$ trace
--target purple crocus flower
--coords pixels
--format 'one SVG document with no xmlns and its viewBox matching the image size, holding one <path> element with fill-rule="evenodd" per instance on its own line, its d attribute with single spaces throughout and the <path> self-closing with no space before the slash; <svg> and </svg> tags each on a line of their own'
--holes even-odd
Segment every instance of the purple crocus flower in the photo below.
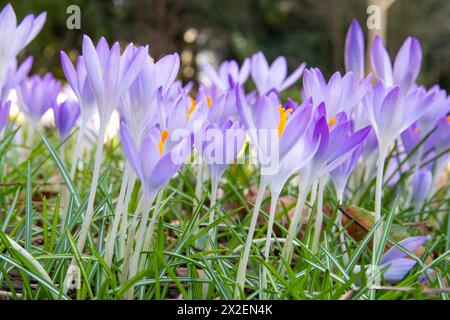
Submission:
<svg viewBox="0 0 450 320">
<path fill-rule="evenodd" d="M 381 38 L 382 37 L 377 36 L 374 41 L 371 51 L 371 60 L 373 69 L 378 79 L 383 80 L 387 87 L 395 85 L 399 85 L 406 94 L 414 85 L 419 75 L 422 61 L 422 51 L 420 43 L 416 38 L 410 37 L 405 41 L 398 53 L 393 66 L 390 58 Z"/>
<path fill-rule="evenodd" d="M 86 66 L 83 57 L 78 57 L 76 64 L 76 69 L 72 64 L 69 58 L 65 52 L 61 51 L 60 56 L 62 68 L 64 72 L 66 78 L 69 84 L 77 98 L 80 106 L 80 110 L 82 119 L 85 124 L 95 111 L 95 97 L 91 86 L 87 77 Z"/>
<path fill-rule="evenodd" d="M 360 82 L 355 80 L 355 76 L 352 71 L 344 75 L 343 78 L 339 72 L 334 74 L 328 83 L 326 83 L 321 71 L 316 68 L 309 70 L 305 70 L 303 86 L 303 94 L 304 98 L 308 97 L 312 97 L 313 105 L 316 107 L 323 102 L 324 102 L 327 108 L 327 118 L 328 122 L 335 121 L 334 117 L 341 112 L 349 113 L 354 107 L 358 105 L 361 99 L 365 94 L 371 85 L 372 78 L 371 74 Z"/>
<path fill-rule="evenodd" d="M 11 103 L 12 102 L 8 101 L 7 102 L 0 104 L 0 132 L 2 131 L 6 124 L 8 120 L 10 109 Z"/>
<path fill-rule="evenodd" d="M 203 133 L 202 155 L 210 171 L 213 183 L 217 183 L 223 175 L 226 170 L 236 159 L 238 154 L 242 148 L 245 141 L 245 133 L 238 121 L 228 120 L 218 124 L 212 123 L 207 125 Z"/>
<path fill-rule="evenodd" d="M 417 123 L 423 137 L 436 127 L 438 121 L 450 113 L 450 98 L 445 90 L 442 90 L 439 86 L 435 86 L 428 92 L 435 92 L 435 98 L 431 105 L 422 116 L 418 119 Z"/>
<path fill-rule="evenodd" d="M 60 140 L 64 141 L 68 137 L 78 118 L 80 114 L 80 109 L 79 104 L 75 101 L 66 101 L 58 105 L 54 105 L 52 109 L 53 109 L 54 119 L 56 128 L 58 132 Z"/>
<path fill-rule="evenodd" d="M 0 28 L 1 32 L 0 37 L 1 48 L 0 53 L 0 89 L 4 85 L 6 74 L 10 64 L 21 50 L 33 40 L 43 27 L 46 17 L 46 13 L 41 13 L 37 18 L 30 14 L 26 16 L 18 26 L 17 23 L 17 19 L 14 10 L 10 4 L 8 3 L 0 13 Z"/>
<path fill-rule="evenodd" d="M 246 58 L 244 61 L 240 69 L 237 62 L 233 60 L 228 61 L 224 61 L 220 66 L 217 73 L 212 66 L 208 63 L 204 64 L 202 68 L 203 71 L 212 84 L 218 88 L 222 91 L 226 91 L 234 88 L 238 84 L 243 85 L 247 80 L 249 76 L 250 72 L 250 59 Z"/>
<path fill-rule="evenodd" d="M 88 78 L 93 90 L 101 120 L 104 126 L 108 122 L 111 115 L 118 105 L 120 99 L 141 71 L 144 63 L 148 57 L 148 47 L 142 47 L 134 48 L 133 44 L 128 45 L 124 52 L 120 54 L 120 47 L 118 42 L 114 43 L 111 49 L 103 36 L 99 41 L 97 47 L 94 46 L 90 38 L 85 35 L 83 39 L 83 45 L 82 52 Z"/>
<path fill-rule="evenodd" d="M 417 263 L 417 261 L 409 258 L 406 253 L 395 246 L 388 250 L 382 257 L 380 269 L 385 271 L 383 274 L 383 279 L 388 282 L 395 284 L 401 282 L 405 277 Z M 403 240 L 398 244 L 409 252 L 414 252 L 425 244 L 430 239 L 426 236 L 418 236 L 416 237 L 411 237 Z M 419 281 L 422 282 L 427 280 L 427 276 L 424 274 L 419 277 Z M 359 273 L 362 268 L 358 265 L 354 268 L 354 273 Z M 426 274 L 431 275 L 433 271 L 428 269 Z"/>
<path fill-rule="evenodd" d="M 56 105 L 56 100 L 61 88 L 61 83 L 54 78 L 52 74 L 48 73 L 42 77 L 35 75 L 23 81 L 20 86 L 19 95 L 21 103 L 21 108 L 31 121 L 33 126 L 37 126 L 42 116 L 52 107 Z"/>
<path fill-rule="evenodd" d="M 170 139 L 169 135 L 167 131 L 161 131 L 156 127 L 150 129 L 148 133 L 136 144 L 132 137 L 127 125 L 122 121 L 120 129 L 120 134 L 123 150 L 129 162 L 142 182 L 144 192 L 149 195 L 155 195 L 161 188 L 165 184 L 170 180 L 182 165 L 189 155 L 191 151 L 193 143 L 191 134 L 176 143 L 172 143 L 171 148 L 167 148 L 167 143 Z"/>
<path fill-rule="evenodd" d="M 277 95 L 273 92 L 266 96 L 259 96 L 253 108 L 250 107 L 242 93 L 242 89 L 238 87 L 236 90 L 237 105 L 241 120 L 248 131 L 250 137 L 256 148 L 259 162 L 263 171 L 263 175 L 275 173 L 280 162 L 284 157 L 298 141 L 303 134 L 309 119 L 300 110 L 284 109 L 281 104 Z M 306 111 L 312 112 L 312 105 L 310 104 Z"/>
<path fill-rule="evenodd" d="M 158 95 L 165 96 L 170 89 L 174 82 L 179 70 L 180 61 L 177 54 L 168 55 L 155 62 L 150 58 L 145 61 L 142 70 L 133 82 L 128 90 L 125 94 L 120 105 L 120 109 L 123 120 L 129 125 L 134 138 L 138 140 L 153 123 L 152 118 L 156 118 L 155 112 L 158 104 L 157 101 Z"/>
<path fill-rule="evenodd" d="M 426 93 L 423 88 L 412 89 L 407 95 L 399 86 L 387 87 L 381 79 L 375 87 L 370 89 L 366 95 L 361 101 L 367 113 L 369 120 L 373 127 L 378 139 L 380 151 L 385 155 L 388 148 L 400 134 L 421 117 L 426 111 L 433 101 L 435 94 L 434 92 Z"/>
<path fill-rule="evenodd" d="M 33 59 L 30 55 L 19 67 L 17 63 L 17 59 L 13 59 L 8 68 L 4 83 L 1 89 L 0 94 L 0 101 L 5 102 L 8 98 L 10 91 L 18 86 L 22 81 L 26 77 L 30 70 L 33 62 Z"/>
<path fill-rule="evenodd" d="M 301 76 L 307 64 L 302 64 L 287 78 L 287 62 L 285 58 L 281 56 L 279 57 L 269 66 L 268 62 L 262 52 L 258 52 L 251 57 L 251 75 L 253 80 L 260 95 L 264 95 L 274 90 L 280 92 L 292 86 Z"/>
</svg>

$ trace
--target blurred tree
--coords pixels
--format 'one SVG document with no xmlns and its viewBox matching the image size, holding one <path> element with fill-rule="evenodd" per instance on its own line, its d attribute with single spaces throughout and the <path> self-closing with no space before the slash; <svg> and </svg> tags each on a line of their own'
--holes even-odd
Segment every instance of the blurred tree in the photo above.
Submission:
<svg viewBox="0 0 450 320">
<path fill-rule="evenodd" d="M 110 41 L 149 43 L 152 56 L 157 57 L 167 52 L 182 52 L 183 61 L 189 68 L 182 75 L 188 81 L 195 73 L 195 58 L 199 52 L 212 52 L 220 59 L 234 58 L 239 60 L 259 50 L 263 51 L 270 60 L 281 54 L 286 56 L 292 69 L 304 60 L 310 66 L 319 66 L 328 77 L 334 70 L 343 70 L 343 51 L 346 31 L 352 19 L 356 18 L 365 26 L 367 15 L 367 1 L 359 0 L 149 0 L 106 0 L 102 1 L 84 0 L 14 0 L 13 5 L 20 19 L 27 13 L 49 12 L 47 22 L 42 32 L 21 56 L 33 54 L 35 58 L 34 72 L 42 73 L 49 70 L 62 77 L 59 65 L 59 50 L 66 50 L 74 58 L 81 48 L 81 39 L 84 32 L 96 40 L 103 35 Z M 388 42 L 389 50 L 394 54 L 408 35 L 415 35 L 422 41 L 425 55 L 421 81 L 427 85 L 438 82 L 444 87 L 450 90 L 450 19 L 450 2 L 446 0 L 397 0 L 389 11 Z M 73 3 L 81 7 L 81 30 L 68 30 L 66 26 L 67 7 Z M 0 0 L 0 5 L 4 6 L 6 1 Z"/>
</svg>

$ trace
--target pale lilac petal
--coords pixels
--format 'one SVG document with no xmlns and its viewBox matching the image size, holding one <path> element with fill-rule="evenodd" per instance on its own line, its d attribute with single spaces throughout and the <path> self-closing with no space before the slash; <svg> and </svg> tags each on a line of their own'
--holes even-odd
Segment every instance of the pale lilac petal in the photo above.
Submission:
<svg viewBox="0 0 450 320">
<path fill-rule="evenodd" d="M 381 38 L 382 37 L 377 36 L 374 41 L 371 51 L 371 58 L 372 66 L 377 77 L 385 82 L 387 86 L 391 86 L 394 84 L 393 75 L 392 65 L 391 60 Z"/>
<path fill-rule="evenodd" d="M 422 51 L 420 43 L 416 38 L 409 37 L 405 42 L 398 53 L 395 61 L 393 74 L 395 83 L 401 86 L 406 93 L 413 85 L 416 81 L 420 72 L 422 61 Z"/>
<path fill-rule="evenodd" d="M 345 50 L 345 64 L 347 72 L 352 72 L 355 74 L 358 81 L 364 77 L 365 73 L 365 54 L 364 35 L 361 26 L 357 20 L 353 20 L 346 37 Z"/>
<path fill-rule="evenodd" d="M 412 237 L 405 239 L 400 242 L 399 241 L 399 245 L 403 247 L 409 251 L 413 252 L 425 244 L 429 239 L 427 236 L 419 236 L 415 237 Z M 404 253 L 404 252 L 395 246 L 394 246 L 385 253 L 382 257 L 381 264 L 384 264 L 396 259 L 403 258 L 404 258 L 408 255 Z"/>
<path fill-rule="evenodd" d="M 300 79 L 306 67 L 306 63 L 303 63 L 282 83 L 279 89 L 279 91 L 282 91 L 290 87 L 299 79 Z"/>
</svg>

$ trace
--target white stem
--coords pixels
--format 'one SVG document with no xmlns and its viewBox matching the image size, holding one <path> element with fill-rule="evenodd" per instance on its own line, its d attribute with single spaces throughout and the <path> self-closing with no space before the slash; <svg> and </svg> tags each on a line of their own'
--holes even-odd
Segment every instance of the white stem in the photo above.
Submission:
<svg viewBox="0 0 450 320">
<path fill-rule="evenodd" d="M 237 285 L 235 289 L 234 296 L 235 299 L 239 298 L 241 293 L 244 289 L 246 274 L 247 267 L 253 239 L 258 217 L 261 205 L 264 198 L 264 194 L 267 186 L 267 181 L 266 177 L 262 176 L 261 178 L 260 185 L 255 203 L 248 234 L 247 233 L 247 237 L 244 251 L 241 257 L 240 264 L 239 262 L 236 284 Z"/>
<path fill-rule="evenodd" d="M 382 200 L 383 184 L 383 178 L 385 159 L 386 152 L 380 148 L 379 153 L 377 168 L 376 186 L 375 195 L 375 205 L 374 220 L 374 224 L 377 224 L 381 219 Z M 379 285 L 381 280 L 380 278 L 378 264 L 376 257 L 380 246 L 381 246 L 381 242 L 383 226 L 384 225 L 380 224 L 375 232 L 373 240 L 372 253 L 372 265 L 374 269 L 373 276 L 370 277 L 369 282 L 375 282 L 370 285 Z M 371 289 L 370 294 L 371 299 L 375 299 L 375 291 Z"/>
<path fill-rule="evenodd" d="M 81 228 L 77 243 L 77 250 L 81 253 L 84 247 L 88 232 L 90 227 L 94 212 L 94 204 L 98 183 L 101 163 L 102 159 L 103 145 L 106 127 L 105 121 L 100 124 L 98 140 L 97 148 L 95 156 L 94 170 L 91 185 L 87 208 Z M 71 283 L 72 274 L 67 273 L 64 283 Z M 74 266 L 76 262 L 74 257 L 73 259 L 72 257 L 71 266 Z"/>
<path fill-rule="evenodd" d="M 211 211 L 209 217 L 209 223 L 210 225 L 214 223 L 215 221 L 215 209 L 213 210 L 211 209 L 215 206 L 217 197 L 219 183 L 219 179 L 212 177 L 211 182 L 211 194 L 210 207 Z M 211 241 L 212 241 L 217 244 L 217 227 L 215 227 L 210 229 L 209 233 L 210 241 L 208 241 L 207 249 L 211 249 Z"/>
<path fill-rule="evenodd" d="M 269 261 L 271 244 L 271 240 L 275 218 L 278 199 L 279 197 L 279 193 L 272 193 L 271 196 L 271 200 L 269 218 L 267 229 L 266 237 L 266 241 L 265 245 L 264 254 L 265 261 L 268 263 Z M 267 284 L 267 269 L 263 267 L 262 272 L 262 288 L 266 290 Z M 263 299 L 267 298 L 264 293 L 263 295 Z"/>
<path fill-rule="evenodd" d="M 121 271 L 120 282 L 123 283 L 128 279 L 129 270 L 130 266 L 130 261 L 133 249 L 133 246 L 135 238 L 137 224 L 138 218 L 139 213 L 143 210 L 144 204 L 144 198 L 142 197 L 139 203 L 130 225 L 126 239 L 126 244 L 124 245 L 123 256 L 123 263 L 121 267 Z"/>
<path fill-rule="evenodd" d="M 104 141 L 106 126 L 105 121 L 100 125 L 99 132 L 97 148 L 95 155 L 94 170 L 93 174 L 86 213 L 84 219 L 80 233 L 78 238 L 77 247 L 80 252 L 83 250 L 94 212 L 94 205 L 100 172 L 101 165 L 102 161 L 102 156 Z"/>
<path fill-rule="evenodd" d="M 128 181 L 126 192 L 125 200 L 122 206 L 121 217 L 120 229 L 119 236 L 119 258 L 123 258 L 125 254 L 126 248 L 126 243 L 128 227 L 128 208 L 131 198 L 133 191 L 133 187 L 136 181 L 136 177 L 133 172 L 131 172 Z"/>
<path fill-rule="evenodd" d="M 126 189 L 129 177 L 130 171 L 131 170 L 129 165 L 127 162 L 125 169 L 122 180 L 118 201 L 116 205 L 116 208 L 112 225 L 108 238 L 105 250 L 105 261 L 106 265 L 110 267 L 112 262 L 115 240 L 116 242 L 117 233 L 120 221 L 122 209 L 123 202 L 125 197 Z"/>
<path fill-rule="evenodd" d="M 323 220 L 323 197 L 324 189 L 326 182 L 327 181 L 323 178 L 324 179 L 320 179 L 319 184 L 317 212 L 317 215 L 315 223 L 315 230 L 313 239 L 312 250 L 313 254 L 316 254 L 318 252 L 318 248 L 320 239 L 321 232 Z"/>
<path fill-rule="evenodd" d="M 144 212 L 143 210 L 141 221 L 136 239 L 135 247 L 130 263 L 130 269 L 128 279 L 132 278 L 137 274 L 139 261 L 140 256 L 145 236 L 145 232 L 147 228 L 147 223 L 152 204 L 155 198 L 156 193 L 151 193 L 144 191 Z M 148 231 L 149 237 L 151 238 L 153 234 L 154 227 L 156 220 L 158 212 L 154 210 Z"/>
<path fill-rule="evenodd" d="M 304 181 L 304 183 L 300 184 L 298 198 L 297 202 L 292 219 L 291 220 L 286 239 L 285 246 L 284 245 L 282 256 L 285 260 L 287 264 L 290 264 L 292 257 L 293 245 L 294 239 L 297 233 L 297 228 L 301 228 L 301 225 L 298 225 L 300 220 L 303 216 L 303 209 L 310 186 L 310 184 L 308 181 Z M 285 269 L 282 263 L 281 269 L 281 273 L 283 273 Z"/>
</svg>

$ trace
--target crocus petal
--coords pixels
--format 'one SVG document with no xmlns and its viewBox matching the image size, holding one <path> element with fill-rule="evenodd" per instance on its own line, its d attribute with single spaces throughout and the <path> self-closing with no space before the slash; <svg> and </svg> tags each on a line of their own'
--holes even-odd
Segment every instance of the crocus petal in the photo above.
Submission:
<svg viewBox="0 0 450 320">
<path fill-rule="evenodd" d="M 400 85 L 405 92 L 409 90 L 416 81 L 419 74 L 422 62 L 422 50 L 419 41 L 415 38 L 409 37 L 405 42 L 398 53 L 394 65 L 394 69 L 393 74 L 395 83 Z"/>
<path fill-rule="evenodd" d="M 283 82 L 279 88 L 279 91 L 282 91 L 290 87 L 299 79 L 300 79 L 306 67 L 306 63 L 303 63 Z"/>
<path fill-rule="evenodd" d="M 267 88 L 269 73 L 269 66 L 267 61 L 263 54 L 264 53 L 259 52 L 252 56 L 251 61 L 251 75 L 254 82 L 260 94 L 265 94 L 269 88 Z"/>
<path fill-rule="evenodd" d="M 392 86 L 394 83 L 393 77 L 392 64 L 388 53 L 382 41 L 381 37 L 377 36 L 374 41 L 371 51 L 371 58 L 372 66 L 377 77 L 385 82 L 387 86 Z"/>
<path fill-rule="evenodd" d="M 364 36 L 363 31 L 359 22 L 355 19 L 352 23 L 349 29 L 346 37 L 345 50 L 345 64 L 347 72 L 353 72 L 356 76 L 357 80 L 364 78 L 365 70 L 365 55 Z"/>
<path fill-rule="evenodd" d="M 94 93 L 97 99 L 98 104 L 104 104 L 105 100 L 105 91 L 103 81 L 103 69 L 100 62 L 99 57 L 95 48 L 90 38 L 86 34 L 83 38 L 82 50 L 83 54 L 83 60 L 85 64 L 87 74 Z M 100 107 L 104 107 L 103 105 Z"/>
<path fill-rule="evenodd" d="M 387 268 L 386 272 L 383 275 L 384 280 L 393 283 L 397 283 L 403 280 L 405 277 L 417 263 L 415 260 L 403 258 L 391 260 L 385 264 L 381 264 L 381 268 Z"/>
<path fill-rule="evenodd" d="M 60 55 L 61 63 L 63 71 L 68 82 L 72 89 L 78 97 L 80 95 L 77 78 L 77 74 L 69 58 L 65 52 L 61 50 Z"/>
<path fill-rule="evenodd" d="M 142 176 L 139 159 L 137 148 L 131 135 L 126 125 L 123 121 L 120 126 L 120 130 L 119 132 L 124 153 L 130 164 L 138 176 L 142 178 Z"/>
<path fill-rule="evenodd" d="M 405 239 L 400 242 L 399 241 L 399 245 L 403 247 L 409 251 L 413 252 L 425 244 L 429 239 L 427 236 L 419 236 L 415 237 L 412 237 Z M 396 259 L 403 258 L 407 256 L 405 253 L 395 246 L 394 246 L 385 253 L 382 257 L 381 264 L 384 264 Z"/>
</svg>

